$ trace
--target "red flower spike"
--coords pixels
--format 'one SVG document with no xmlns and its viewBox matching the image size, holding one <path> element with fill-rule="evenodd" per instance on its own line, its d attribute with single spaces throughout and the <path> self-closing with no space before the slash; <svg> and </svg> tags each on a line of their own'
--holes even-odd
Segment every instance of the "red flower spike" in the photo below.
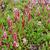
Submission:
<svg viewBox="0 0 50 50">
<path fill-rule="evenodd" d="M 32 20 L 30 19 L 32 18 L 30 13 L 28 13 L 28 21 Z"/>
<path fill-rule="evenodd" d="M 11 27 L 13 22 L 12 21 L 10 18 L 10 17 L 7 18 L 8 24 L 8 26 Z"/>
<path fill-rule="evenodd" d="M 2 46 L 2 42 L 0 40 L 0 46 Z"/>
<path fill-rule="evenodd" d="M 13 39 L 16 40 L 17 40 L 17 34 L 15 32 L 13 35 Z"/>
<path fill-rule="evenodd" d="M 9 33 L 12 33 L 13 30 L 12 27 L 9 27 L 9 31 L 8 29 Z"/>
<path fill-rule="evenodd" d="M 29 10 L 28 6 L 25 6 L 24 13 L 26 15 L 28 15 L 29 11 Z"/>
<path fill-rule="evenodd" d="M 2 24 L 2 29 L 4 32 L 5 28 Z"/>
<path fill-rule="evenodd" d="M 16 8 L 14 8 L 14 17 L 15 21 L 19 21 L 20 15 L 19 10 Z"/>
<path fill-rule="evenodd" d="M 22 18 L 22 28 L 24 28 L 25 24 L 24 15 Z"/>
</svg>

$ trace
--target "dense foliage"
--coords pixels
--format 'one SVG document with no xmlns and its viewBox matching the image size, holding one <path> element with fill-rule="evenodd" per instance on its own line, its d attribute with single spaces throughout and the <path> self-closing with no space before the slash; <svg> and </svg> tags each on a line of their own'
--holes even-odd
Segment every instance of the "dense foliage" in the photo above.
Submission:
<svg viewBox="0 0 50 50">
<path fill-rule="evenodd" d="M 0 50 L 50 50 L 50 11 L 48 7 L 48 5 L 39 4 L 34 2 L 33 1 L 33 5 L 31 1 L 30 2 L 27 0 L 19 0 L 21 1 L 17 0 L 19 1 L 13 0 L 2 0 L 4 1 L 1 0 L 0 3 Z"/>
</svg>

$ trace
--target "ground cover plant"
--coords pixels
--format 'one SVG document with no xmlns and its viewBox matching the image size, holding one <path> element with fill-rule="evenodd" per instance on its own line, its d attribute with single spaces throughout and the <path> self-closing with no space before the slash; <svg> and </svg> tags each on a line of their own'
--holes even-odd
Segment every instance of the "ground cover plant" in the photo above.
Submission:
<svg viewBox="0 0 50 50">
<path fill-rule="evenodd" d="M 0 0 L 0 50 L 50 50 L 50 2 L 48 3 L 49 2 L 42 0 L 44 1 L 39 0 L 35 1 L 37 0 L 28 0 L 30 1 L 26 0 Z"/>
</svg>

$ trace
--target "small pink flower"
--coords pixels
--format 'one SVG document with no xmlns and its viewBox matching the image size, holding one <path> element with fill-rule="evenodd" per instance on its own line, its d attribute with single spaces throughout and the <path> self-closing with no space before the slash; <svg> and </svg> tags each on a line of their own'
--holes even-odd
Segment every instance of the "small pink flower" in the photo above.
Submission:
<svg viewBox="0 0 50 50">
<path fill-rule="evenodd" d="M 1 49 L 4 50 L 4 48 Z"/>
<path fill-rule="evenodd" d="M 7 18 L 8 24 L 8 26 L 11 27 L 12 25 L 12 19 L 11 21 L 10 17 Z"/>
<path fill-rule="evenodd" d="M 4 31 L 3 38 L 7 38 L 7 34 L 6 31 Z"/>
<path fill-rule="evenodd" d="M 44 1 L 48 4 L 50 4 L 50 0 L 46 0 Z"/>
<path fill-rule="evenodd" d="M 50 18 L 50 13 L 48 15 Z"/>
<path fill-rule="evenodd" d="M 18 19 L 18 22 L 20 18 L 20 14 L 18 9 L 16 8 L 14 8 L 13 12 L 14 10 L 14 18 L 16 22 Z"/>
<path fill-rule="evenodd" d="M 49 18 L 48 23 L 50 23 L 50 19 Z"/>
<path fill-rule="evenodd" d="M 50 7 L 48 7 L 47 10 L 50 10 Z"/>
<path fill-rule="evenodd" d="M 13 45 L 14 47 L 18 47 L 19 45 L 19 43 L 18 43 L 15 41 L 14 40 Z"/>
<path fill-rule="evenodd" d="M 0 40 L 0 46 L 2 46 L 2 42 Z"/>
<path fill-rule="evenodd" d="M 13 39 L 16 40 L 17 40 L 17 33 L 14 33 L 13 35 Z"/>
<path fill-rule="evenodd" d="M 9 47 L 10 46 L 7 42 L 6 46 Z"/>
<path fill-rule="evenodd" d="M 41 3 L 44 4 L 45 4 L 45 0 L 41 0 Z"/>
<path fill-rule="evenodd" d="M 47 10 L 50 10 L 50 8 L 48 4 L 47 3 L 47 8 L 46 6 Z"/>
<path fill-rule="evenodd" d="M 39 5 L 41 2 L 41 0 L 38 0 Z"/>
<path fill-rule="evenodd" d="M 36 3 L 36 0 L 32 0 L 32 2 L 35 6 Z"/>
</svg>

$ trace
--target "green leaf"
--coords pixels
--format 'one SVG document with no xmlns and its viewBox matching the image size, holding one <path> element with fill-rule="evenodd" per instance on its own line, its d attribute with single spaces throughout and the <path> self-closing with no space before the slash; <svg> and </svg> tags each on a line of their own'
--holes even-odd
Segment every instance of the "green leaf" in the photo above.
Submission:
<svg viewBox="0 0 50 50">
<path fill-rule="evenodd" d="M 4 50 L 8 50 L 7 49 L 6 45 L 3 46 Z"/>
<path fill-rule="evenodd" d="M 7 43 L 7 39 L 3 39 L 3 43 Z"/>
<path fill-rule="evenodd" d="M 48 30 L 50 30 L 50 22 L 48 25 Z"/>
<path fill-rule="evenodd" d="M 13 48 L 11 43 L 10 45 L 10 49 L 12 49 Z"/>
</svg>

